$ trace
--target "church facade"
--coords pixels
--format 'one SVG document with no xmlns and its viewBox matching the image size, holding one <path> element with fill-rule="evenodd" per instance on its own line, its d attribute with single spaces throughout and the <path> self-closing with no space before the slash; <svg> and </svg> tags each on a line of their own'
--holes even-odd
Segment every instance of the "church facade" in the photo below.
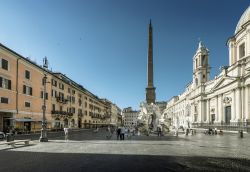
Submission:
<svg viewBox="0 0 250 172">
<path fill-rule="evenodd" d="M 164 113 L 165 120 L 170 122 L 171 126 L 188 128 L 195 127 L 203 127 L 201 128 L 215 127 L 227 130 L 236 130 L 234 131 L 242 130 L 250 132 L 250 5 L 240 18 L 240 19 L 236 27 L 234 35 L 228 39 L 227 43 L 229 50 L 229 65 L 222 67 L 221 73 L 211 80 L 209 78 L 210 71 L 209 60 L 209 51 L 202 42 L 199 42 L 198 48 L 193 58 L 193 78 L 191 83 L 187 85 L 184 92 L 179 95 L 174 97 L 168 101 Z"/>
</svg>

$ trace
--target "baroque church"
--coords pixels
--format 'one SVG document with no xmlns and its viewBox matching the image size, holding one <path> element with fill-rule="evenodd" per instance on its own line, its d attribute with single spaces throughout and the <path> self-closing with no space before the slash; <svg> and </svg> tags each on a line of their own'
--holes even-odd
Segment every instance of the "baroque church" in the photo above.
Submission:
<svg viewBox="0 0 250 172">
<path fill-rule="evenodd" d="M 221 67 L 221 72 L 212 80 L 209 79 L 210 70 L 209 59 L 209 51 L 202 42 L 199 42 L 198 48 L 193 57 L 193 78 L 191 83 L 187 85 L 184 92 L 177 96 L 175 96 L 168 101 L 164 113 L 165 121 L 168 121 L 170 125 L 178 128 L 181 127 L 185 128 L 200 127 L 202 128 L 215 127 L 225 130 L 236 130 L 234 131 L 242 130 L 250 132 L 250 5 L 242 15 L 237 25 L 233 36 L 228 39 L 227 44 L 229 51 L 229 65 Z"/>
</svg>

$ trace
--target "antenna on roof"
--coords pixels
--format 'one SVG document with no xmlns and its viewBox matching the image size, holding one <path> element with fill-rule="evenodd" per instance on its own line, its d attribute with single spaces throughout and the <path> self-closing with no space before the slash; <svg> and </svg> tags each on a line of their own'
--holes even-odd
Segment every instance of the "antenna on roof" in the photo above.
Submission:
<svg viewBox="0 0 250 172">
<path fill-rule="evenodd" d="M 48 68 L 48 61 L 46 55 L 44 59 L 43 57 L 43 68 L 49 69 Z"/>
</svg>

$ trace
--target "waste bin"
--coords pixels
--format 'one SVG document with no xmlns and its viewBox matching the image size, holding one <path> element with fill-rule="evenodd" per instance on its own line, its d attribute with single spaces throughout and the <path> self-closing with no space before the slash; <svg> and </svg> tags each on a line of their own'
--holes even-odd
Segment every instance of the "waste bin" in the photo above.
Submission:
<svg viewBox="0 0 250 172">
<path fill-rule="evenodd" d="M 14 141 L 14 134 L 12 133 L 6 133 L 6 140 L 7 142 Z"/>
</svg>

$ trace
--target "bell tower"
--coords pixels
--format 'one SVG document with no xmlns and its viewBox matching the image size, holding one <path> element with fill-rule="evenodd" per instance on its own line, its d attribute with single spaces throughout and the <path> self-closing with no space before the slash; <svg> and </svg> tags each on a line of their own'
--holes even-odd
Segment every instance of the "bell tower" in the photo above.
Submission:
<svg viewBox="0 0 250 172">
<path fill-rule="evenodd" d="M 209 80 L 210 68 L 208 61 L 209 55 L 209 50 L 205 47 L 201 41 L 199 41 L 199 43 L 198 48 L 193 58 L 193 81 L 195 88 L 203 83 L 207 82 Z"/>
</svg>

